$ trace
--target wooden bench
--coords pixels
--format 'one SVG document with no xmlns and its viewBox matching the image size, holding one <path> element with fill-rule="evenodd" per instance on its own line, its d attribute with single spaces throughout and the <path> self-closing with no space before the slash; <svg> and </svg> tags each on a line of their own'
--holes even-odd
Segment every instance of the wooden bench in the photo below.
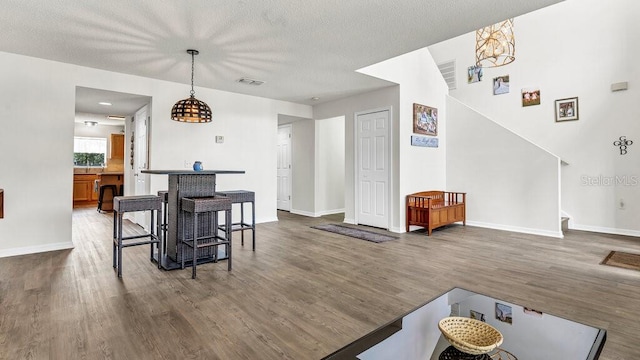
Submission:
<svg viewBox="0 0 640 360">
<path fill-rule="evenodd" d="M 429 236 L 431 235 L 433 229 L 449 224 L 461 221 L 466 226 L 466 214 L 465 199 L 466 193 L 435 191 L 425 191 L 412 194 L 406 196 L 406 231 L 409 232 L 411 225 L 420 226 L 426 229 Z"/>
</svg>

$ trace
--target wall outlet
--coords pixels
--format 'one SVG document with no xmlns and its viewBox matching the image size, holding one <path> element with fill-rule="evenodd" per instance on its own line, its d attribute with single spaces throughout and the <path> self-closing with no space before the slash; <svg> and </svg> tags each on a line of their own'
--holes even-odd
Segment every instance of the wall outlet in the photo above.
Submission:
<svg viewBox="0 0 640 360">
<path fill-rule="evenodd" d="M 191 164 L 188 160 L 184 160 L 184 168 L 190 168 L 192 165 Z"/>
<path fill-rule="evenodd" d="M 224 136 L 215 136 L 215 142 L 218 143 L 224 143 Z"/>
</svg>

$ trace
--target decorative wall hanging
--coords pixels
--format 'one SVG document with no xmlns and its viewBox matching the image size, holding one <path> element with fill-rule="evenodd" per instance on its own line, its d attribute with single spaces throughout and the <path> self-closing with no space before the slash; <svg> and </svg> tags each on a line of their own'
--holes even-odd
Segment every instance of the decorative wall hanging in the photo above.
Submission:
<svg viewBox="0 0 640 360">
<path fill-rule="evenodd" d="M 618 140 L 614 141 L 613 144 L 614 146 L 619 147 L 620 153 L 620 155 L 626 155 L 628 152 L 627 147 L 633 144 L 633 140 L 628 140 L 627 141 L 626 136 L 620 136 Z"/>
<path fill-rule="evenodd" d="M 561 99 L 555 101 L 555 121 L 558 122 L 565 121 L 578 120 L 578 96 L 573 98 L 569 98 Z"/>
<path fill-rule="evenodd" d="M 475 65 L 473 66 L 468 67 L 468 83 L 472 83 L 481 81 L 482 80 L 483 72 L 482 66 Z"/>
<path fill-rule="evenodd" d="M 540 105 L 541 101 L 540 94 L 540 90 L 537 88 L 524 88 L 521 90 L 522 94 L 522 106 L 525 107 L 525 106 Z"/>
<path fill-rule="evenodd" d="M 497 95 L 502 94 L 509 93 L 509 75 L 503 75 L 505 76 L 500 76 L 493 79 L 493 95 Z"/>
<path fill-rule="evenodd" d="M 495 316 L 497 320 L 511 324 L 512 324 L 512 310 L 511 306 L 505 304 L 497 303 L 496 301 L 495 306 Z"/>
<path fill-rule="evenodd" d="M 486 319 L 484 314 L 476 311 L 474 310 L 470 310 L 470 318 L 473 319 L 479 320 L 483 322 L 486 322 Z"/>
<path fill-rule="evenodd" d="M 504 21 L 481 29 L 476 31 L 476 45 L 475 49 L 476 61 L 476 65 L 488 67 L 499 67 L 510 63 L 515 60 L 515 40 L 513 28 L 513 19 L 508 19 Z"/>
<path fill-rule="evenodd" d="M 439 146 L 439 142 L 438 138 L 429 137 L 412 135 L 411 138 L 411 145 L 413 146 L 428 147 L 436 148 Z"/>
<path fill-rule="evenodd" d="M 437 109 L 432 107 L 414 103 L 414 109 L 413 107 L 414 117 L 413 132 L 420 134 L 436 136 L 437 134 Z"/>
</svg>

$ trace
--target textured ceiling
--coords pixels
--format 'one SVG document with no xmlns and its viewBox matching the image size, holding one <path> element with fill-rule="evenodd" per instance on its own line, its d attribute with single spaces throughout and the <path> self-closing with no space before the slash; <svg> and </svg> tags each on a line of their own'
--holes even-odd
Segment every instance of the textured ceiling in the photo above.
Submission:
<svg viewBox="0 0 640 360">
<path fill-rule="evenodd" d="M 355 70 L 468 32 L 489 24 L 559 2 L 561 0 L 349 0 L 345 1 L 255 0 L 120 0 L 114 1 L 92 0 L 3 0 L 0 15 L 0 51 L 9 52 L 107 70 L 188 84 L 190 80 L 190 57 L 185 50 L 189 48 L 199 49 L 200 53 L 196 58 L 195 85 L 199 86 L 307 104 L 314 104 L 389 85 L 383 81 L 359 74 Z M 265 81 L 262 86 L 249 86 L 236 82 L 243 77 Z"/>
</svg>

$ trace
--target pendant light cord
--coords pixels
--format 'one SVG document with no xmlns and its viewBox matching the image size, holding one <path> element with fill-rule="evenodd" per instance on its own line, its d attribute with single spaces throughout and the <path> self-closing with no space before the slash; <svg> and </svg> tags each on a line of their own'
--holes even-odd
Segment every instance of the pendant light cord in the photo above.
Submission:
<svg viewBox="0 0 640 360">
<path fill-rule="evenodd" d="M 191 52 L 192 59 L 191 78 L 191 92 L 190 90 L 191 97 L 194 97 L 195 92 L 194 89 L 194 52 Z"/>
</svg>

